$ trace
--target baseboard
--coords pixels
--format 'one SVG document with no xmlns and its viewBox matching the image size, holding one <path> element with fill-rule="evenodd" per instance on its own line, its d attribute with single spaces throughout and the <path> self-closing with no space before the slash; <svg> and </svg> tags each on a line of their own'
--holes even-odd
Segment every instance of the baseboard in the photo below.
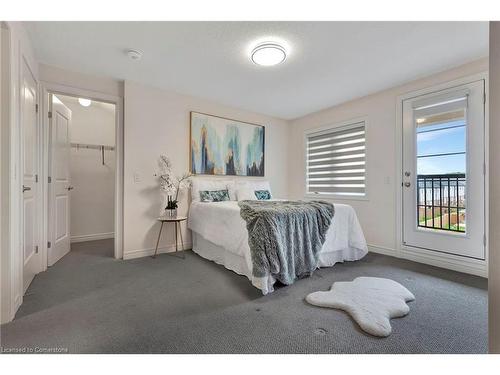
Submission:
<svg viewBox="0 0 500 375">
<path fill-rule="evenodd" d="M 402 248 L 399 253 L 401 258 L 438 267 L 474 275 L 488 278 L 488 266 L 487 261 L 478 260 L 474 259 L 446 254 L 437 253 L 429 250 L 419 249 L 413 249 Z"/>
<path fill-rule="evenodd" d="M 146 249 L 141 249 L 129 251 L 124 251 L 123 259 L 127 260 L 128 259 L 132 259 L 154 255 L 155 248 L 150 248 Z M 175 252 L 175 245 L 168 245 L 170 246 L 158 247 L 158 254 Z M 185 243 L 183 248 L 179 244 L 179 251 L 184 250 L 188 250 L 192 249 L 192 243 Z"/>
<path fill-rule="evenodd" d="M 483 261 L 479 261 L 472 259 L 449 256 L 441 256 L 434 254 L 424 253 L 420 251 L 411 251 L 404 249 L 398 250 L 383 246 L 369 244 L 368 248 L 370 252 L 401 258 L 442 268 L 488 278 L 487 262 Z M 153 255 L 155 250 L 153 247 L 148 249 L 141 249 L 124 252 L 123 259 L 133 259 Z M 175 244 L 158 248 L 158 253 L 167 253 L 175 251 Z M 187 250 L 192 248 L 192 243 L 186 243 L 183 249 Z"/>
<path fill-rule="evenodd" d="M 4 301 L 3 299 L 2 303 L 6 302 L 4 307 L 2 304 L 2 308 L 0 312 L 0 324 L 5 324 L 10 322 L 14 320 L 16 314 L 21 305 L 23 300 L 23 296 L 22 295 L 18 295 L 9 301 Z"/>
<path fill-rule="evenodd" d="M 10 321 L 14 320 L 16 314 L 18 310 L 22 304 L 23 300 L 23 296 L 19 295 L 14 299 L 14 305 L 13 307 Z"/>
<path fill-rule="evenodd" d="M 429 250 L 408 248 L 403 248 L 399 250 L 381 246 L 368 244 L 368 248 L 370 252 L 386 255 L 409 260 L 419 263 L 427 264 L 433 266 L 488 278 L 488 269 L 487 262 L 448 254 L 437 253 Z"/>
<path fill-rule="evenodd" d="M 71 236 L 71 240 L 70 238 L 71 243 L 75 243 L 89 241 L 108 239 L 114 238 L 114 232 L 110 232 L 108 233 L 101 233 L 85 235 L 75 236 Z"/>
<path fill-rule="evenodd" d="M 394 249 L 382 246 L 377 245 L 367 244 L 369 252 L 371 252 L 386 255 L 390 256 L 397 257 L 397 251 Z"/>
</svg>

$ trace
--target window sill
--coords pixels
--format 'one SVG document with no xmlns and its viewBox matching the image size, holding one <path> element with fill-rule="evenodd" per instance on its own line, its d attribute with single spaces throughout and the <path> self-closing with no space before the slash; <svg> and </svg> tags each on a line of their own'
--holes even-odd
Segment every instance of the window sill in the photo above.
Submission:
<svg viewBox="0 0 500 375">
<path fill-rule="evenodd" d="M 303 196 L 306 198 L 320 200 L 338 200 L 359 201 L 369 201 L 369 199 L 366 195 L 364 196 L 350 196 L 334 194 L 315 194 L 307 193 Z"/>
</svg>

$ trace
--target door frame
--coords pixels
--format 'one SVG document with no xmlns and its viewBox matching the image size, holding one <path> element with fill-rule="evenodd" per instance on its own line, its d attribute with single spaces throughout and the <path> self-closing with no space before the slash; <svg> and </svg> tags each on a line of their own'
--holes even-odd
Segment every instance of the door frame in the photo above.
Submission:
<svg viewBox="0 0 500 375">
<path fill-rule="evenodd" d="M 84 97 L 92 100 L 110 103 L 115 105 L 115 183 L 114 244 L 114 259 L 123 259 L 123 98 L 116 96 L 94 91 L 49 82 L 41 81 L 41 97 L 43 100 L 41 113 L 43 125 L 43 168 L 42 172 L 43 190 L 43 233 L 45 237 L 43 243 L 43 256 L 45 260 L 45 269 L 47 269 L 48 258 L 49 224 L 49 186 L 48 179 L 50 171 L 49 166 L 50 161 L 49 158 L 49 129 L 50 127 L 48 115 L 49 108 L 48 97 L 48 93 L 79 97 Z"/>
<path fill-rule="evenodd" d="M 396 188 L 396 256 L 402 258 L 484 277 L 488 277 L 488 271 L 489 245 L 488 241 L 489 235 L 489 208 L 487 203 L 489 200 L 489 161 L 488 157 L 489 137 L 489 88 L 488 71 L 472 75 L 406 93 L 398 96 L 396 102 L 396 155 L 397 155 L 395 176 Z M 480 80 L 485 80 L 485 91 L 484 138 L 485 144 L 484 155 L 484 159 L 486 171 L 485 176 L 485 200 L 484 204 L 485 208 L 485 218 L 484 218 L 486 238 L 485 253 L 485 260 L 474 259 L 445 253 L 440 253 L 430 250 L 409 246 L 403 244 L 403 101 L 409 99 L 419 96 L 424 95 L 474 82 Z"/>
<path fill-rule="evenodd" d="M 21 246 L 20 251 L 21 253 L 20 264 L 22 279 L 22 287 L 21 292 L 23 296 L 26 292 L 24 289 L 24 266 L 25 260 L 24 256 L 25 240 L 25 234 L 24 195 L 22 187 L 24 187 L 24 166 L 25 154 L 24 141 L 25 129 L 24 125 L 23 100 L 24 93 L 22 93 L 24 82 L 25 72 L 24 68 L 26 68 L 26 74 L 30 74 L 33 80 L 36 97 L 35 103 L 36 107 L 35 114 L 36 123 L 35 144 L 35 150 L 36 160 L 34 164 L 34 174 L 39 178 L 34 184 L 34 206 L 35 212 L 34 216 L 36 221 L 34 232 L 34 242 L 40 251 L 42 241 L 41 222 L 43 220 L 42 207 L 42 187 L 40 181 L 40 174 L 42 167 L 42 146 L 41 141 L 42 133 L 40 117 L 40 113 L 39 80 L 36 76 L 28 60 L 23 56 L 21 56 L 19 70 L 19 161 L 19 179 L 21 184 L 20 205 L 20 209 L 19 213 L 20 217 L 20 240 Z M 37 267 L 39 273 L 45 269 L 42 252 L 38 261 L 39 263 Z"/>
</svg>

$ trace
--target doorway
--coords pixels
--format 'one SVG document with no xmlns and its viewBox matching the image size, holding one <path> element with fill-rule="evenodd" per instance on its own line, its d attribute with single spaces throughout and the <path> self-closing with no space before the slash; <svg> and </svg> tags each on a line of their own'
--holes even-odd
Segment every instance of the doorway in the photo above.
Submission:
<svg viewBox="0 0 500 375">
<path fill-rule="evenodd" d="M 48 235 L 49 241 L 46 264 L 50 267 L 70 251 L 74 243 L 108 239 L 113 243 L 115 223 L 116 159 L 115 155 L 116 137 L 116 104 L 58 93 L 48 93 L 49 141 L 48 159 L 49 163 Z"/>
<path fill-rule="evenodd" d="M 403 244 L 409 248 L 415 248 L 480 260 L 486 260 L 485 243 L 485 81 L 481 79 L 473 82 L 403 100 L 403 157 L 402 170 Z"/>
</svg>

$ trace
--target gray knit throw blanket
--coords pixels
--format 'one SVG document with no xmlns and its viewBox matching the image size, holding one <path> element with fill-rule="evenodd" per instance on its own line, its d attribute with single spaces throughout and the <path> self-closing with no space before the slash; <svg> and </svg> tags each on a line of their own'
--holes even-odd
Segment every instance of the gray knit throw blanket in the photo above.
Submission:
<svg viewBox="0 0 500 375">
<path fill-rule="evenodd" d="M 248 241 L 251 252 L 253 267 L 253 276 L 258 277 L 263 277 L 271 275 L 285 285 L 291 285 L 296 279 L 311 275 L 317 267 L 319 255 L 332 219 L 334 215 L 334 205 L 321 201 L 239 201 L 241 217 L 246 221 L 248 233 Z"/>
</svg>

